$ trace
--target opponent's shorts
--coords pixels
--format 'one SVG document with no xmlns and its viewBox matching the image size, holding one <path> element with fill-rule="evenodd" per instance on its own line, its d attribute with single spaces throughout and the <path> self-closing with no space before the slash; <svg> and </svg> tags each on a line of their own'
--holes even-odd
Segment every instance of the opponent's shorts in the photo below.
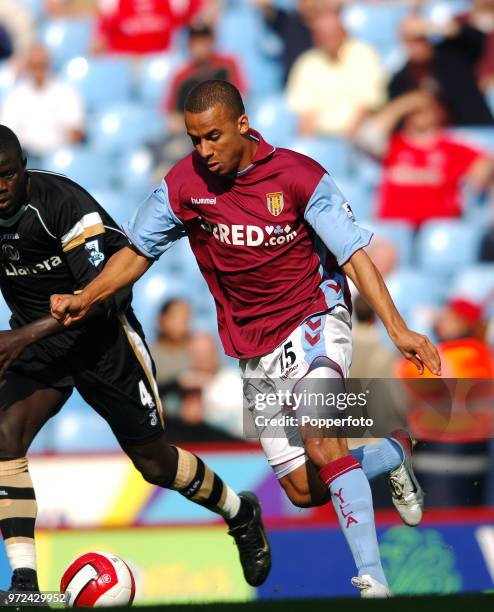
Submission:
<svg viewBox="0 0 494 612">
<path fill-rule="evenodd" d="M 269 393 L 273 398 L 276 393 L 296 390 L 314 366 L 325 366 L 318 369 L 318 376 L 324 376 L 324 372 L 333 377 L 348 378 L 352 356 L 351 315 L 344 306 L 337 306 L 328 313 L 313 316 L 306 320 L 279 346 L 272 352 L 264 356 L 240 361 L 240 367 L 243 380 L 244 402 L 252 414 L 258 414 L 259 406 L 259 397 L 266 398 Z M 305 463 L 307 459 L 299 427 L 284 423 L 279 425 L 266 427 L 265 423 L 271 419 L 278 419 L 280 412 L 279 404 L 275 403 L 271 406 L 265 401 L 262 406 L 262 417 L 254 421 L 264 452 L 277 477 L 281 478 Z"/>
<path fill-rule="evenodd" d="M 33 344 L 11 365 L 2 390 L 2 409 L 24 399 L 38 389 L 55 388 L 67 394 L 75 387 L 85 401 L 106 420 L 120 443 L 124 445 L 142 444 L 158 439 L 163 434 L 164 420 L 162 407 L 155 378 L 155 367 L 145 341 L 142 329 L 131 309 L 126 313 L 93 320 L 86 333 L 81 334 L 70 350 L 57 351 L 54 343 L 42 342 Z M 19 379 L 27 380 L 30 384 L 19 385 Z"/>
</svg>

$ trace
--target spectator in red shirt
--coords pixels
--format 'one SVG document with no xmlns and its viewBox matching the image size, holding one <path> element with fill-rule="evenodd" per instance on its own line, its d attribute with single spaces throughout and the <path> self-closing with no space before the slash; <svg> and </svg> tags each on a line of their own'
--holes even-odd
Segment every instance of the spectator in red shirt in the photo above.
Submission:
<svg viewBox="0 0 494 612">
<path fill-rule="evenodd" d="M 220 54 L 215 51 L 215 39 L 213 30 L 206 24 L 197 24 L 189 27 L 189 40 L 188 44 L 189 58 L 185 65 L 181 67 L 175 75 L 167 98 L 164 104 L 164 109 L 168 114 L 168 126 L 169 132 L 180 133 L 184 132 L 183 115 L 184 103 L 188 93 L 198 84 L 207 80 L 222 80 L 230 82 L 235 85 L 243 95 L 246 89 L 244 78 L 236 60 L 233 56 Z"/>
<path fill-rule="evenodd" d="M 446 113 L 441 103 L 429 93 L 417 91 L 403 95 L 391 102 L 384 110 L 367 122 L 358 135 L 358 145 L 383 161 L 383 173 L 378 198 L 377 214 L 378 218 L 409 221 L 416 229 L 425 221 L 435 218 L 454 218 L 462 215 L 461 194 L 462 181 L 467 181 L 471 187 L 479 191 L 484 190 L 494 172 L 494 162 L 488 155 L 457 139 L 443 129 Z M 397 132 L 392 131 L 401 123 L 402 127 Z"/>
<path fill-rule="evenodd" d="M 186 25 L 196 16 L 201 7 L 201 0 L 184 0 L 180 2 L 174 2 L 170 0 L 111 0 L 101 5 L 95 38 L 92 47 L 93 53 L 124 53 L 140 55 L 165 51 L 169 48 L 172 35 L 179 27 Z"/>
</svg>

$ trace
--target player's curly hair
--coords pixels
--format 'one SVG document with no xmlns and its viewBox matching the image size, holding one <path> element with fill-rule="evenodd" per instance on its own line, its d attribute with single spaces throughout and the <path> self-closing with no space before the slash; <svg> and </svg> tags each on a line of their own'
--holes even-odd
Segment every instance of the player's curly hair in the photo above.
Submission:
<svg viewBox="0 0 494 612">
<path fill-rule="evenodd" d="M 227 81 L 221 80 L 208 80 L 199 84 L 190 91 L 186 98 L 184 106 L 185 111 L 196 113 L 200 113 L 209 109 L 218 104 L 222 104 L 231 111 L 232 114 L 236 119 L 245 113 L 245 108 L 240 93 L 236 87 Z"/>
<path fill-rule="evenodd" d="M 4 125 L 0 124 L 0 153 L 15 153 L 21 161 L 24 157 L 24 155 L 20 143 L 15 133 L 11 129 Z"/>
</svg>

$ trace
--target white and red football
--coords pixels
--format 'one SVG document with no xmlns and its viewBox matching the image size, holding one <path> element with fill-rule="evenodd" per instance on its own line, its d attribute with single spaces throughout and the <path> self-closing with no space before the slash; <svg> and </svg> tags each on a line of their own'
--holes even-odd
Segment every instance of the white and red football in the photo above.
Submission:
<svg viewBox="0 0 494 612">
<path fill-rule="evenodd" d="M 70 607 L 90 607 L 121 606 L 130 605 L 133 601 L 135 594 L 135 583 L 133 575 L 127 564 L 120 558 L 112 554 L 104 552 L 89 552 L 74 559 L 64 573 L 61 580 L 60 591 L 68 596 L 66 605 Z"/>
</svg>

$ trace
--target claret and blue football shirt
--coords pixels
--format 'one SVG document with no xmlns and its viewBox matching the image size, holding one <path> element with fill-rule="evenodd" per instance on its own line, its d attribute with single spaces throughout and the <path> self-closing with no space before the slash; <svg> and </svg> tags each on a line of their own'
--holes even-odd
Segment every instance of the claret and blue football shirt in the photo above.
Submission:
<svg viewBox="0 0 494 612">
<path fill-rule="evenodd" d="M 251 130 L 250 137 L 259 142 L 252 164 L 233 177 L 220 177 L 210 172 L 197 153 L 193 152 L 173 167 L 156 190 L 144 202 L 126 227 L 126 233 L 133 244 L 146 257 L 157 259 L 177 240 L 186 235 L 216 303 L 219 331 L 226 353 L 237 358 L 250 358 L 270 353 L 305 319 L 317 313 L 326 312 L 339 304 L 351 307 L 347 285 L 341 267 L 356 251 L 369 243 L 372 234 L 356 223 L 348 203 L 326 171 L 315 161 L 301 154 L 267 144 L 258 132 Z"/>
</svg>

